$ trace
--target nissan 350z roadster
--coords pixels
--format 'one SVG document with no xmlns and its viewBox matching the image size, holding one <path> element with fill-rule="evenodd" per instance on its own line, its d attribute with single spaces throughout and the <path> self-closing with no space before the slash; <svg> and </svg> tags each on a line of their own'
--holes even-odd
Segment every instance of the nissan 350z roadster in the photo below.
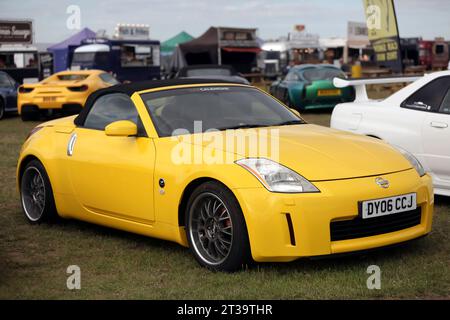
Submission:
<svg viewBox="0 0 450 320">
<path fill-rule="evenodd" d="M 429 234 L 432 225 L 433 195 L 431 179 L 415 157 L 380 140 L 306 123 L 297 113 L 259 89 L 246 85 L 213 80 L 182 79 L 117 85 L 91 93 L 80 115 L 45 122 L 34 128 L 21 149 L 17 170 L 17 178 L 24 214 L 31 223 L 39 223 L 60 217 L 77 219 L 179 243 L 189 248 L 198 262 L 209 269 L 221 271 L 234 271 L 253 261 L 290 261 L 300 258 L 358 251 L 400 243 Z"/>
</svg>

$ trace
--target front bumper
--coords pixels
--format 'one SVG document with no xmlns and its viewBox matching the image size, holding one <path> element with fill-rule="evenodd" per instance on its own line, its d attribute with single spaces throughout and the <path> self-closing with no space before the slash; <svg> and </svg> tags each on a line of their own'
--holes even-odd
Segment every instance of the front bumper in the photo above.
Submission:
<svg viewBox="0 0 450 320">
<path fill-rule="evenodd" d="M 369 177 L 318 182 L 313 183 L 322 192 L 305 194 L 290 194 L 272 193 L 263 188 L 233 189 L 245 216 L 248 231 L 252 254 L 255 261 L 290 261 L 303 257 L 318 256 L 364 250 L 395 244 L 423 236 L 430 232 L 431 228 L 434 199 L 431 178 L 428 174 L 420 178 L 414 169 L 381 176 L 390 181 L 390 186 L 387 190 L 380 187 L 375 183 L 375 177 Z M 418 225 L 397 231 L 365 237 L 336 241 L 331 241 L 330 226 L 331 221 L 353 219 L 358 216 L 358 201 L 395 196 L 412 192 L 417 192 L 417 205 L 421 208 L 422 214 Z"/>
</svg>

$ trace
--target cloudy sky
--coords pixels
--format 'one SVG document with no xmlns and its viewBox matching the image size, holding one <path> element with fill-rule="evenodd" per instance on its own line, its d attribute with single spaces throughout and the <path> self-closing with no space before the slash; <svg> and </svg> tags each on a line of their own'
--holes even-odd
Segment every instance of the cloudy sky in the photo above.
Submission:
<svg viewBox="0 0 450 320">
<path fill-rule="evenodd" d="M 76 32 L 67 28 L 66 23 L 69 16 L 66 11 L 71 4 L 79 6 L 81 13 L 81 27 L 88 27 L 94 30 L 105 29 L 110 36 L 117 22 L 150 24 L 152 39 L 165 40 L 183 30 L 195 36 L 199 36 L 211 25 L 218 26 L 257 27 L 261 38 L 268 39 L 287 34 L 295 24 L 305 24 L 308 32 L 319 34 L 324 37 L 333 36 L 345 36 L 347 21 L 364 21 L 363 0 L 221 0 L 52 0 L 29 0 L 25 1 L 13 0 L 0 0 L 0 19 L 33 19 L 35 28 L 35 42 L 55 43 L 62 40 Z M 440 35 L 450 40 L 450 0 L 395 0 L 400 34 L 402 37 L 420 36 L 428 40 Z"/>
</svg>

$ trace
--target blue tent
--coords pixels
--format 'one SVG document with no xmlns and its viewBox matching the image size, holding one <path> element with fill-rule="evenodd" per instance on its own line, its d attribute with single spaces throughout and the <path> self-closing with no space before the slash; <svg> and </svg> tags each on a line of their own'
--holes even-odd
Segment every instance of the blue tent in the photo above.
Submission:
<svg viewBox="0 0 450 320">
<path fill-rule="evenodd" d="M 75 47 L 80 45 L 82 41 L 88 38 L 94 38 L 96 35 L 96 33 L 88 28 L 84 28 L 79 32 L 75 34 L 63 41 L 59 43 L 47 48 L 48 51 L 53 53 L 53 62 L 54 72 L 57 72 L 65 70 L 69 67 L 70 62 L 69 59 L 70 51 L 70 47 L 74 48 Z"/>
</svg>

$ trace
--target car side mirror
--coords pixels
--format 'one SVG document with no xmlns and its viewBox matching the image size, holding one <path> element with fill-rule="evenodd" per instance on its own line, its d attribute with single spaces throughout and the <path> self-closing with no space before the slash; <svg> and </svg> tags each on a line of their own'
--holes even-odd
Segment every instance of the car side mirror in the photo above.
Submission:
<svg viewBox="0 0 450 320">
<path fill-rule="evenodd" d="M 105 127 L 105 133 L 107 136 L 126 137 L 133 136 L 137 136 L 137 125 L 131 121 L 127 120 L 120 120 L 122 121 L 118 121 L 111 123 Z"/>
<path fill-rule="evenodd" d="M 291 108 L 290 109 L 291 111 L 299 117 L 301 117 L 300 112 L 298 110 Z"/>
</svg>

